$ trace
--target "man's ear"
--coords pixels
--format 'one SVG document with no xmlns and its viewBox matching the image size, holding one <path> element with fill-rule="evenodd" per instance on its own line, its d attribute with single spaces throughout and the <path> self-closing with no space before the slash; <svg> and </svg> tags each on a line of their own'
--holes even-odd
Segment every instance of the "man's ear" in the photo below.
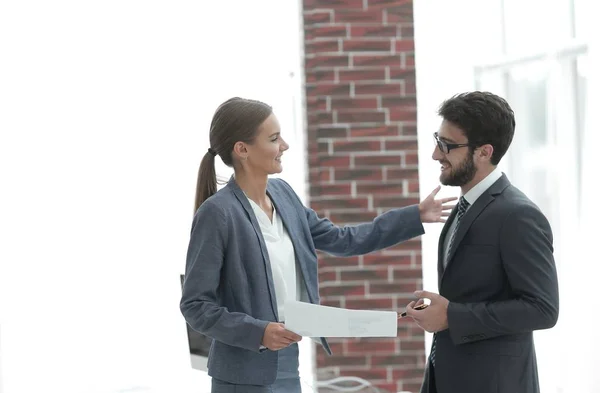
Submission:
<svg viewBox="0 0 600 393">
<path fill-rule="evenodd" d="M 479 152 L 478 154 L 480 158 L 485 160 L 490 161 L 493 155 L 494 149 L 492 145 L 490 144 L 486 144 L 479 147 Z"/>
</svg>

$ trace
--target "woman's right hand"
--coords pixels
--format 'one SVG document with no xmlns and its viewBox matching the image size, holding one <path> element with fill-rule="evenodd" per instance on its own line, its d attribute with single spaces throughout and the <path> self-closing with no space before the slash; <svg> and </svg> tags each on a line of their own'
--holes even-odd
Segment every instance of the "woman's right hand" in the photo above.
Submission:
<svg viewBox="0 0 600 393">
<path fill-rule="evenodd" d="M 281 323 L 270 322 L 267 326 L 264 333 L 262 341 L 262 345 L 270 350 L 275 351 L 285 348 L 294 343 L 301 341 L 302 336 L 285 329 L 285 326 Z"/>
</svg>

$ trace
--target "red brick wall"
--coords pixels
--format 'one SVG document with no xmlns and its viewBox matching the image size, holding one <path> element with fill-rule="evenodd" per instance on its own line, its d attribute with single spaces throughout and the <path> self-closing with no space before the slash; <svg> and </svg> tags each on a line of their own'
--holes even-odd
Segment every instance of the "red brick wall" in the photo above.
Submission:
<svg viewBox="0 0 600 393">
<path fill-rule="evenodd" d="M 412 1 L 372 0 L 304 0 L 306 102 L 307 108 L 310 206 L 322 216 L 326 216 L 339 225 L 369 221 L 388 209 L 417 203 L 419 199 L 416 124 L 416 105 Z M 395 310 L 402 309 L 412 298 L 412 292 L 422 286 L 420 240 L 416 239 L 381 252 L 359 257 L 337 258 L 321 254 L 319 270 L 323 304 L 346 308 Z M 321 348 L 317 349 L 318 378 L 322 380 L 337 376 L 358 376 L 373 382 L 384 391 L 395 392 L 403 390 L 417 392 L 421 383 L 425 359 L 423 332 L 412 323 L 402 322 L 399 327 L 398 339 L 331 339 L 334 356 L 328 357 Z"/>
</svg>

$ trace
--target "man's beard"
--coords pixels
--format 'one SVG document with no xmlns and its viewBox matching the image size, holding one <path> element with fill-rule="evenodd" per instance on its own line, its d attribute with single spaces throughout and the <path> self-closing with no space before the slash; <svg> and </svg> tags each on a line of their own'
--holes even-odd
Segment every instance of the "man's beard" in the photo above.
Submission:
<svg viewBox="0 0 600 393">
<path fill-rule="evenodd" d="M 466 184 L 472 180 L 477 172 L 472 155 L 470 153 L 455 169 L 454 165 L 449 167 L 449 174 L 443 173 L 440 176 L 440 181 L 443 185 L 450 186 L 462 186 Z M 449 164 L 448 162 L 445 163 Z"/>
</svg>

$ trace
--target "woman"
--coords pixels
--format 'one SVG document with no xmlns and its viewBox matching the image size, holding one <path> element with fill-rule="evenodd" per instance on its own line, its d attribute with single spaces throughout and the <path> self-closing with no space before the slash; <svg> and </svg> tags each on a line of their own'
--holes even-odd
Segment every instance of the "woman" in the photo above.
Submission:
<svg viewBox="0 0 600 393">
<path fill-rule="evenodd" d="M 419 205 L 393 210 L 379 216 L 372 223 L 340 228 L 303 206 L 299 198 L 285 181 L 267 177 L 282 171 L 281 157 L 289 147 L 281 136 L 279 124 L 269 105 L 253 100 L 232 97 L 218 108 L 211 123 L 210 146 L 201 163 L 197 182 L 196 206 L 187 258 L 185 282 L 180 306 L 185 319 L 193 329 L 213 339 L 208 361 L 213 393 L 238 392 L 300 393 L 301 389 L 298 373 L 298 342 L 302 337 L 285 329 L 285 299 L 298 300 L 319 304 L 316 249 L 340 256 L 360 255 L 388 247 L 424 233 L 422 222 L 442 222 L 450 207 L 442 204 L 455 198 L 434 200 L 435 191 Z M 234 175 L 225 187 L 217 192 L 215 161 L 217 155 L 234 170 Z M 321 338 L 320 343 L 330 353 L 326 340 Z"/>
</svg>

